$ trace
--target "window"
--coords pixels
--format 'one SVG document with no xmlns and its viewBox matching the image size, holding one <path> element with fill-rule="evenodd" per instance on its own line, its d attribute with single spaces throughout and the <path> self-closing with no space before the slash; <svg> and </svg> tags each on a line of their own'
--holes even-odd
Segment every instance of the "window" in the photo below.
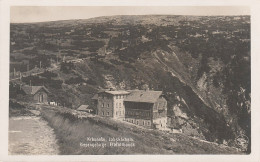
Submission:
<svg viewBox="0 0 260 162">
<path fill-rule="evenodd" d="M 118 103 L 116 103 L 116 108 L 118 108 Z"/>
<path fill-rule="evenodd" d="M 118 115 L 117 111 L 116 113 L 116 117 Z"/>
<path fill-rule="evenodd" d="M 150 125 L 150 122 L 147 122 L 147 125 Z"/>
<path fill-rule="evenodd" d="M 104 112 L 102 112 L 103 117 L 104 116 Z"/>
<path fill-rule="evenodd" d="M 121 103 L 119 103 L 119 107 L 121 108 Z"/>
<path fill-rule="evenodd" d="M 116 99 L 118 99 L 118 95 L 116 95 Z"/>
<path fill-rule="evenodd" d="M 132 123 L 135 123 L 133 121 L 132 119 Z"/>
<path fill-rule="evenodd" d="M 107 107 L 109 107 L 109 104 L 107 104 Z"/>
<path fill-rule="evenodd" d="M 140 121 L 136 121 L 137 126 L 139 122 Z"/>
<path fill-rule="evenodd" d="M 107 112 L 107 116 L 109 116 L 109 112 Z"/>
<path fill-rule="evenodd" d="M 119 115 L 121 115 L 121 111 L 119 111 Z"/>
<path fill-rule="evenodd" d="M 102 107 L 104 107 L 104 103 L 102 103 Z"/>
</svg>

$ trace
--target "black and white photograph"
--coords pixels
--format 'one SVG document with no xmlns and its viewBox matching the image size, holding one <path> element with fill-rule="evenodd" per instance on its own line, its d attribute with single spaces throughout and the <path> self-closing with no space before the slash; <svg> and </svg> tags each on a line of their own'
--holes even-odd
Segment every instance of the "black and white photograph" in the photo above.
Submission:
<svg viewBox="0 0 260 162">
<path fill-rule="evenodd" d="M 10 6 L 9 43 L 9 71 L 5 71 L 9 76 L 8 125 L 8 156 L 24 155 L 246 155 L 250 155 L 252 150 L 251 119 L 251 17 L 249 6 L 91 6 L 17 6 Z"/>
</svg>

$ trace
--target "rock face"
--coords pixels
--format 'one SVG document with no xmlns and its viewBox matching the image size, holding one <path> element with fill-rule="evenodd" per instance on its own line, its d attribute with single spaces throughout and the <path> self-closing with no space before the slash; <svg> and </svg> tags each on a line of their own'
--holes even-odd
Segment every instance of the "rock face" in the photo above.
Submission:
<svg viewBox="0 0 260 162">
<path fill-rule="evenodd" d="M 205 73 L 204 73 L 202 77 L 198 80 L 197 85 L 199 90 L 202 91 L 206 91 L 207 89 L 207 83 L 206 79 L 207 81 L 207 77 Z"/>
<path fill-rule="evenodd" d="M 60 89 L 45 80 L 40 80 L 39 84 L 43 83 L 53 92 L 55 97 L 68 105 L 76 106 L 80 104 L 89 104 L 94 94 L 101 88 L 134 89 L 141 89 L 145 87 L 154 90 L 163 90 L 168 102 L 168 108 L 169 126 L 175 129 L 179 129 L 188 134 L 212 141 L 226 141 L 231 145 L 235 137 L 244 134 L 250 138 L 250 97 L 250 41 L 242 41 L 250 38 L 250 16 L 241 16 L 241 20 L 231 16 L 214 16 L 210 17 L 182 16 L 116 16 L 114 17 L 104 17 L 85 20 L 76 20 L 30 24 L 11 24 L 11 41 L 16 43 L 11 46 L 11 61 L 19 61 L 18 55 L 25 58 L 36 53 L 34 60 L 41 59 L 44 66 L 48 66 L 48 60 L 57 55 L 58 48 L 61 56 L 66 55 L 66 59 L 74 59 L 83 58 L 83 60 L 72 65 L 64 65 L 66 71 L 56 71 L 59 75 L 55 79 L 60 79 L 62 84 Z M 88 78 L 88 80 L 80 79 L 76 85 L 72 83 L 70 87 L 66 85 L 66 80 L 72 75 L 74 77 Z M 27 36 L 35 37 L 35 42 L 30 41 Z M 55 43 L 59 40 L 63 42 L 60 47 Z M 48 55 L 42 56 L 43 48 Z M 74 30 L 69 35 L 64 33 Z M 27 45 L 33 49 L 26 49 Z"/>
</svg>

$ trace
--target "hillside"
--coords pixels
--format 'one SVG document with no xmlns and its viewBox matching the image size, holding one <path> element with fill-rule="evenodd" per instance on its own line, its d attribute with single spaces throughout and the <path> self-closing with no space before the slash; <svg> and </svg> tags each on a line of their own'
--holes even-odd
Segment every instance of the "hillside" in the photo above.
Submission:
<svg viewBox="0 0 260 162">
<path fill-rule="evenodd" d="M 130 123 L 108 119 L 100 118 L 97 116 L 90 116 L 81 112 L 68 109 L 45 106 L 40 110 L 43 117 L 54 130 L 57 138 L 60 152 L 63 155 L 86 155 L 90 154 L 99 155 L 128 154 L 239 154 L 243 153 L 234 148 L 228 147 L 224 145 L 220 145 L 213 143 L 190 137 L 180 133 L 169 133 L 143 128 Z M 93 141 L 88 138 L 104 138 L 104 141 Z M 113 142 L 113 139 L 117 139 L 117 142 Z M 110 143 L 118 144 L 116 146 Z M 123 147 L 119 144 L 125 145 Z"/>
<path fill-rule="evenodd" d="M 46 72 L 37 76 L 26 77 L 22 78 L 23 82 L 29 84 L 30 80 L 33 85 L 45 85 L 52 93 L 52 99 L 71 108 L 75 108 L 82 104 L 91 104 L 91 97 L 101 88 L 131 89 L 148 87 L 154 90 L 163 90 L 168 102 L 168 114 L 170 127 L 181 130 L 188 135 L 220 143 L 226 143 L 231 146 L 235 146 L 235 138 L 243 134 L 250 138 L 250 27 L 250 16 L 221 16 L 211 17 L 150 15 L 148 16 L 123 16 L 103 17 L 84 20 L 74 20 L 28 24 L 11 24 L 10 72 L 19 71 L 24 72 L 38 67 L 46 69 L 52 67 L 52 72 Z M 15 89 L 15 86 L 10 89 Z"/>
</svg>

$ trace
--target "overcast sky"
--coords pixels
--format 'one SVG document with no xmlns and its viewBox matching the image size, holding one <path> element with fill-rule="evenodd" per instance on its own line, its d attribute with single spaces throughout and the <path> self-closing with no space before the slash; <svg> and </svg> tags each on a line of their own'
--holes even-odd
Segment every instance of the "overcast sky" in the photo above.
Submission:
<svg viewBox="0 0 260 162">
<path fill-rule="evenodd" d="M 158 15 L 249 15 L 250 11 L 248 7 L 209 7 L 203 6 L 197 7 L 193 6 L 187 7 L 179 7 L 181 6 L 175 7 L 145 7 L 137 6 L 139 7 L 131 6 L 127 7 L 119 6 L 113 7 L 115 6 L 108 6 L 100 7 L 102 6 L 74 7 L 68 6 L 64 7 L 58 6 L 57 7 L 53 6 L 28 6 L 30 7 L 24 6 L 12 6 L 11 8 L 10 19 L 12 23 L 33 22 L 53 21 L 57 20 L 80 19 L 86 19 L 94 17 L 104 16 L 121 15 L 149 15 L 153 14 Z"/>
</svg>

